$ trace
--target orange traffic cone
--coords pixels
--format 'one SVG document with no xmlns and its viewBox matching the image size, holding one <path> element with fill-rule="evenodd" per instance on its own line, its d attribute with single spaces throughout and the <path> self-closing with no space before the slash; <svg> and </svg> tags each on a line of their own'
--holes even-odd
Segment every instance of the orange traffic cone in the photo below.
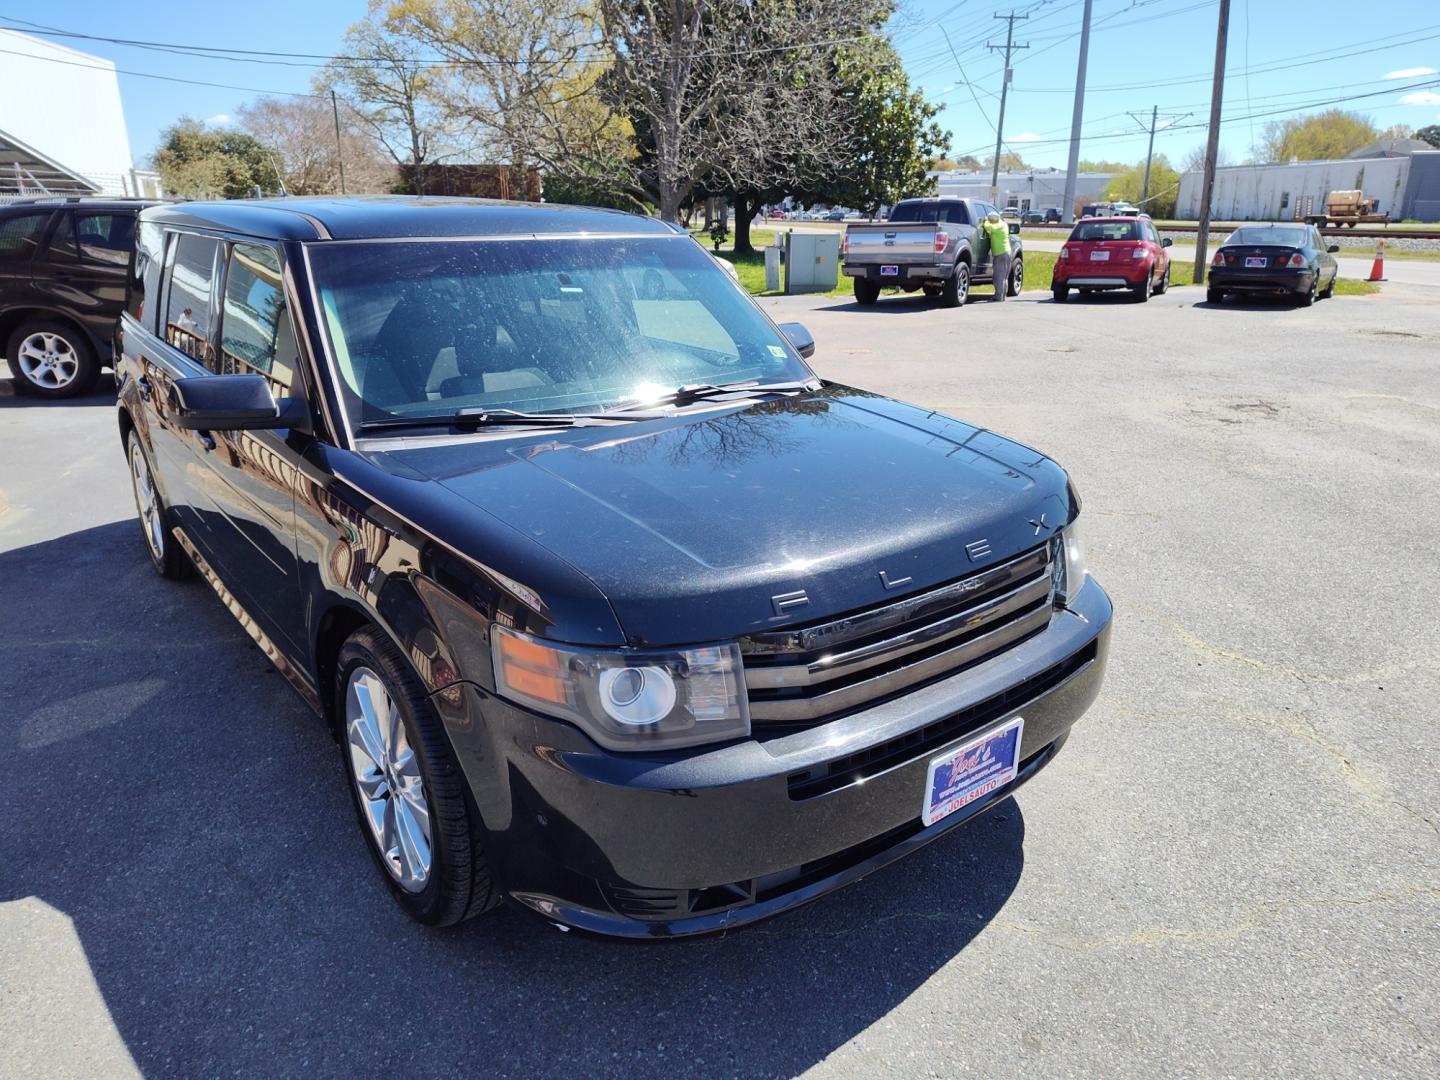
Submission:
<svg viewBox="0 0 1440 1080">
<path fill-rule="evenodd" d="M 1374 260 L 1370 274 L 1366 280 L 1372 282 L 1384 281 L 1384 241 L 1382 237 L 1378 242 L 1377 254 Z"/>
</svg>

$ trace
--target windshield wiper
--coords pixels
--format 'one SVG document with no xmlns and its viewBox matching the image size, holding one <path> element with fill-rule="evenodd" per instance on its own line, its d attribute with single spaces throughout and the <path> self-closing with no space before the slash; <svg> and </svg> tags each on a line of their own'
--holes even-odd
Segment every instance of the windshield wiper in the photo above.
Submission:
<svg viewBox="0 0 1440 1080">
<path fill-rule="evenodd" d="M 668 393 L 604 415 L 650 410 L 657 406 L 684 406 L 702 400 L 732 397 L 736 399 L 773 394 L 793 394 L 815 388 L 814 379 L 771 383 L 748 382 L 727 384 L 699 383 L 683 385 Z"/>
<path fill-rule="evenodd" d="M 466 430 L 494 426 L 519 426 L 565 428 L 577 426 L 596 420 L 610 418 L 608 414 L 590 413 L 528 413 L 505 408 L 489 408 L 478 407 L 461 409 L 449 415 L 406 417 L 390 417 L 361 422 L 357 430 L 362 434 L 373 431 L 413 428 L 454 427 Z"/>
</svg>

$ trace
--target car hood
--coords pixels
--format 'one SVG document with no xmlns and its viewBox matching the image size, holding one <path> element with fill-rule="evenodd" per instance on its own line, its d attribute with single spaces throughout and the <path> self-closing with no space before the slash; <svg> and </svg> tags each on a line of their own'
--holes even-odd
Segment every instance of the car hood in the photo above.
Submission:
<svg viewBox="0 0 1440 1080">
<path fill-rule="evenodd" d="M 982 429 L 862 391 L 830 385 L 814 393 L 615 426 L 577 428 L 531 436 L 418 442 L 374 456 L 436 482 L 520 532 L 591 579 L 608 599 L 630 643 L 672 645 L 731 638 L 756 630 L 798 625 L 882 603 L 961 577 L 1043 542 L 1068 518 L 1069 498 L 1064 471 L 1044 455 Z"/>
</svg>

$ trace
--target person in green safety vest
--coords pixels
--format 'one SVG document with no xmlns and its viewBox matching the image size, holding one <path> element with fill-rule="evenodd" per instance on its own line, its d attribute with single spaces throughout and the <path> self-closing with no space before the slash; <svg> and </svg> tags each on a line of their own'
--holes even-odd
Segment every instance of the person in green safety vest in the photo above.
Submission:
<svg viewBox="0 0 1440 1080">
<path fill-rule="evenodd" d="M 980 228 L 989 241 L 992 264 L 992 280 L 995 286 L 995 300 L 1003 302 L 1006 298 L 1011 258 L 1010 251 L 1008 226 L 997 212 L 992 212 L 980 223 Z"/>
</svg>

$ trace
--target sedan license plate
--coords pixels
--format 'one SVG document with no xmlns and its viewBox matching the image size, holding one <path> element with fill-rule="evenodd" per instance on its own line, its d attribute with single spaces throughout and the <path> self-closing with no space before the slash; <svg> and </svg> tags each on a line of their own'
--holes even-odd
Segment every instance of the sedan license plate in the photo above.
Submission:
<svg viewBox="0 0 1440 1080">
<path fill-rule="evenodd" d="M 881 276 L 898 276 L 899 270 L 898 265 L 882 265 L 880 268 L 880 272 Z"/>
<path fill-rule="evenodd" d="M 1266 257 L 1262 256 L 1250 256 L 1245 258 L 1245 268 L 1262 268 L 1266 267 L 1268 261 Z"/>
<path fill-rule="evenodd" d="M 1109 261 L 1111 253 L 1107 250 L 1098 250 L 1090 252 L 1090 259 L 1093 261 Z"/>
<path fill-rule="evenodd" d="M 922 820 L 927 827 L 1011 782 L 1017 777 L 1023 730 L 1023 717 L 1017 716 L 1006 723 L 983 734 L 958 748 L 937 756 L 929 764 Z"/>
</svg>

